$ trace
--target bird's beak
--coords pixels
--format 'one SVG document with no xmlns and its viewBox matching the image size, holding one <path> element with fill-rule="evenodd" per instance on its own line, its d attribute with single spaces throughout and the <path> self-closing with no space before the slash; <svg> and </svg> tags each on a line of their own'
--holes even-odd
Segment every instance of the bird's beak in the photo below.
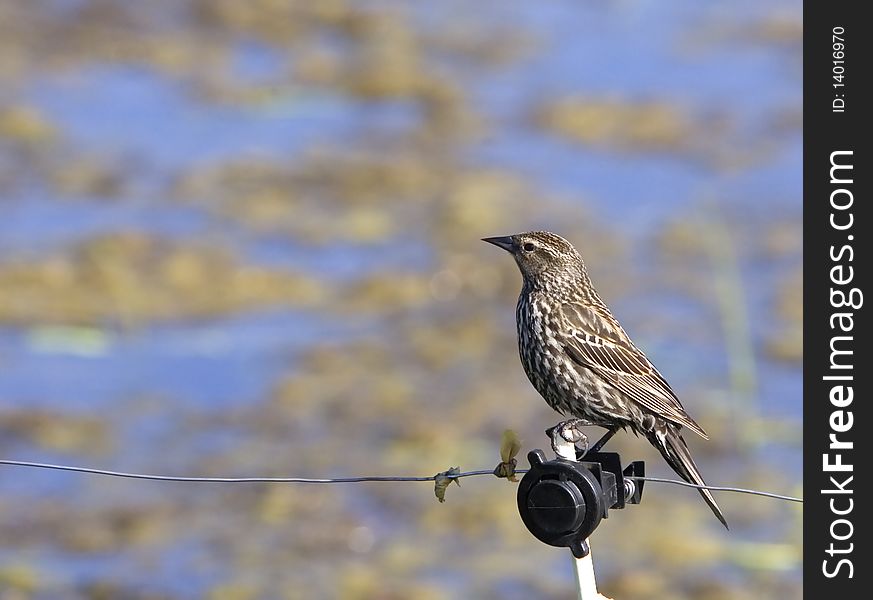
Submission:
<svg viewBox="0 0 873 600">
<path fill-rule="evenodd" d="M 501 248 L 509 252 L 513 252 L 513 241 L 511 236 L 504 236 L 500 237 L 496 237 L 482 238 L 482 241 L 492 244 Z"/>
</svg>

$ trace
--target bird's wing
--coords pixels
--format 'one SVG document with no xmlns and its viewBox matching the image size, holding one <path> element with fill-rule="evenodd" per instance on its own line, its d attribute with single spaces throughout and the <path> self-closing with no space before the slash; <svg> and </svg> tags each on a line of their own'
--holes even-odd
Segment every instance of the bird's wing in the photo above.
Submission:
<svg viewBox="0 0 873 600">
<path fill-rule="evenodd" d="M 559 328 L 565 351 L 574 362 L 590 369 L 625 395 L 659 416 L 688 428 L 708 440 L 706 433 L 685 411 L 669 384 L 640 350 L 635 346 L 617 321 L 605 307 L 577 302 L 564 303 L 560 308 Z"/>
</svg>

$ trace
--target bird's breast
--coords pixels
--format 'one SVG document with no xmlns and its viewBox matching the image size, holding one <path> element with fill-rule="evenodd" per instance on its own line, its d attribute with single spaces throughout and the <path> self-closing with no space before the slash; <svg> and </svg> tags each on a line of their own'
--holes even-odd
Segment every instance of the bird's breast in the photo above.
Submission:
<svg viewBox="0 0 873 600">
<path fill-rule="evenodd" d="M 567 413 L 568 405 L 577 395 L 572 391 L 577 387 L 576 382 L 578 375 L 573 365 L 565 353 L 562 344 L 554 332 L 558 329 L 553 321 L 558 317 L 548 300 L 535 294 L 522 294 L 517 305 L 517 319 L 519 354 L 524 369 L 531 383 L 553 408 Z"/>
</svg>

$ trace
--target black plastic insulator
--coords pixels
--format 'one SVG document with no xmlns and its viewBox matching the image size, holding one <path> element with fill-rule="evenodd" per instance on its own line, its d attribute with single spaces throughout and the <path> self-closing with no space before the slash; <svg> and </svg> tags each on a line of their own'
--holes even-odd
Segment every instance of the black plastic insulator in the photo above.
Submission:
<svg viewBox="0 0 873 600">
<path fill-rule="evenodd" d="M 559 459 L 547 461 L 542 450 L 533 450 L 527 455 L 531 468 L 524 476 L 519 486 L 517 498 L 519 511 L 523 521 L 532 534 L 546 544 L 561 547 L 569 547 L 577 559 L 586 556 L 589 550 L 586 540 L 606 515 L 610 500 L 605 496 L 601 481 L 606 475 L 615 489 L 615 479 L 610 472 L 602 472 L 597 464 L 576 462 Z"/>
<path fill-rule="evenodd" d="M 561 533 L 575 530 L 583 523 L 586 513 L 587 507 L 583 494 L 574 483 L 568 481 L 552 480 L 541 480 L 537 485 L 533 486 L 527 498 L 527 508 L 534 521 L 541 525 L 543 529 L 552 533 Z"/>
</svg>

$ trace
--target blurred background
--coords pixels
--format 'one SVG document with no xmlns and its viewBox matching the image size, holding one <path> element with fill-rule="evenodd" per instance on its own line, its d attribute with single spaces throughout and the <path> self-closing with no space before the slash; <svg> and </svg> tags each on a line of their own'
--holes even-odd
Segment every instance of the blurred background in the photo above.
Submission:
<svg viewBox="0 0 873 600">
<path fill-rule="evenodd" d="M 513 312 L 521 279 L 511 259 L 478 238 L 544 227 L 563 234 L 580 249 L 603 296 L 712 438 L 688 440 L 707 481 L 801 495 L 801 2 L 661 3 L 640 1 L 440 2 L 245 0 L 2 0 L 0 4 L 0 457 L 169 474 L 220 476 L 430 475 L 457 465 L 466 470 L 493 468 L 504 428 L 519 431 L 525 452 L 548 444 L 542 430 L 559 420 L 526 381 L 517 357 Z M 486 477 L 466 479 L 439 505 L 429 483 L 322 486 L 158 483 L 6 467 L 0 469 L 0 599 L 14 599 L 570 598 L 574 596 L 569 552 L 543 546 L 524 529 L 515 509 L 516 484 Z M 717 494 L 733 530 L 725 532 L 693 489 L 650 484 L 642 505 L 611 514 L 592 539 L 601 591 L 620 600 L 799 598 L 801 545 L 799 505 L 736 494 Z M 627 434 L 609 443 L 627 459 L 647 459 L 650 475 L 673 476 L 653 448 Z"/>
</svg>

